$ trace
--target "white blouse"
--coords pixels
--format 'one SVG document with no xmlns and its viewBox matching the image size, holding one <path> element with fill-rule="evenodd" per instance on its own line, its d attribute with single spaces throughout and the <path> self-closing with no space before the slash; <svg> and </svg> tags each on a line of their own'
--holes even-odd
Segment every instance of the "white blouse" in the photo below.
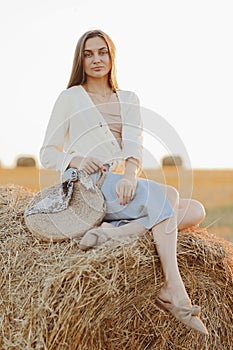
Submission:
<svg viewBox="0 0 233 350">
<path fill-rule="evenodd" d="M 122 146 L 121 148 L 103 115 L 101 113 L 90 96 L 82 86 L 74 86 L 62 91 L 58 97 L 54 105 L 47 128 L 43 144 L 40 150 L 40 160 L 42 165 L 46 168 L 62 172 L 65 171 L 73 157 L 78 155 L 84 157 L 90 156 L 95 157 L 104 163 L 112 164 L 112 170 L 114 170 L 117 163 L 130 157 L 137 158 L 141 164 L 142 150 L 142 122 L 139 101 L 137 96 L 134 92 L 122 90 L 117 90 L 116 93 L 120 106 L 120 112 L 122 123 Z"/>
</svg>

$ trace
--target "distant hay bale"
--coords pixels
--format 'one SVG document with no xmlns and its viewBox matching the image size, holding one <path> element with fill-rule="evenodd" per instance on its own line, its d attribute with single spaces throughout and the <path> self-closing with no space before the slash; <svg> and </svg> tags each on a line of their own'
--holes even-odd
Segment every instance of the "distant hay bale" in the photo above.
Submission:
<svg viewBox="0 0 233 350">
<path fill-rule="evenodd" d="M 0 189 L 0 209 L 1 219 L 0 228 L 1 250 L 1 291 L 0 295 L 1 311 L 0 349 L 83 350 L 126 350 L 215 349 L 232 349 L 233 329 L 233 249 L 231 243 L 217 238 L 204 229 L 194 229 L 180 232 L 178 240 L 178 261 L 182 277 L 192 301 L 202 306 L 202 319 L 209 331 L 209 337 L 198 334 L 156 307 L 154 300 L 163 283 L 163 276 L 159 259 L 150 232 L 140 239 L 122 242 L 108 242 L 103 246 L 88 252 L 80 251 L 73 241 L 53 244 L 40 242 L 28 232 L 23 220 L 23 212 L 33 193 L 23 187 L 7 186 Z"/>
<path fill-rule="evenodd" d="M 167 156 L 163 157 L 162 162 L 162 166 L 182 166 L 183 164 L 183 162 L 181 157 L 177 155 L 172 155 L 174 156 Z"/>
<path fill-rule="evenodd" d="M 17 159 L 16 166 L 17 167 L 34 167 L 36 166 L 36 162 L 34 158 L 32 157 L 20 157 Z"/>
</svg>

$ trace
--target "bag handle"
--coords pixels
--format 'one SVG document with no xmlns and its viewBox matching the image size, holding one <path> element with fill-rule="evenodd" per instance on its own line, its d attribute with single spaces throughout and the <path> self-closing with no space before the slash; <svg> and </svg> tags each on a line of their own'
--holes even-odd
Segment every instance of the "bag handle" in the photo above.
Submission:
<svg viewBox="0 0 233 350">
<path fill-rule="evenodd" d="M 66 170 L 62 176 L 62 181 L 63 183 L 67 181 L 72 182 L 73 182 L 77 181 L 80 175 L 80 173 L 81 171 L 83 175 L 80 179 L 80 180 L 82 184 L 82 177 L 84 176 L 85 181 L 87 181 L 89 186 L 93 188 L 94 185 L 90 177 L 86 172 L 85 170 L 80 170 L 76 168 L 70 168 Z M 101 185 L 102 186 L 106 173 L 103 169 L 100 169 L 99 171 L 99 175 L 95 185 L 100 189 Z M 84 184 L 85 188 L 87 185 L 88 184 Z"/>
<path fill-rule="evenodd" d="M 102 170 L 104 169 L 100 169 L 99 172 L 99 176 L 96 182 L 96 186 L 100 189 L 102 185 L 106 175 L 106 172 Z"/>
</svg>

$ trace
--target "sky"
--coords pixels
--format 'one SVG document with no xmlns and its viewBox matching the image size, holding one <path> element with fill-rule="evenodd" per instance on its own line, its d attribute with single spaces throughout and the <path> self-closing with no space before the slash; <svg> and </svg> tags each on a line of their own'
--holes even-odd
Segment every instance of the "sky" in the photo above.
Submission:
<svg viewBox="0 0 233 350">
<path fill-rule="evenodd" d="M 0 22 L 1 56 L 0 74 L 1 106 L 0 150 L 0 162 L 2 166 L 11 167 L 15 165 L 16 158 L 21 155 L 34 156 L 40 166 L 38 157 L 51 111 L 56 99 L 62 90 L 66 89 L 71 70 L 75 47 L 80 36 L 87 30 L 99 28 L 109 34 L 116 46 L 116 58 L 118 82 L 121 89 L 134 91 L 140 99 L 144 124 L 144 160 L 142 164 L 146 167 L 159 166 L 162 158 L 167 155 L 178 154 L 183 158 L 186 166 L 194 168 L 233 168 L 232 146 L 233 86 L 233 55 L 232 44 L 233 22 L 233 4 L 231 0 L 159 0 L 144 1 L 130 0 L 101 0 L 97 1 L 85 0 L 20 0 L 10 0 L 1 3 Z"/>
</svg>

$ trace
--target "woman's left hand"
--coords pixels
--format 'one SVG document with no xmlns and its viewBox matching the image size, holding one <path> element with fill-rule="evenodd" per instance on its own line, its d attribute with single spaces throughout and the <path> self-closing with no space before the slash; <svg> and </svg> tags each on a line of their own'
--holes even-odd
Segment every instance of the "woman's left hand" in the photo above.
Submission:
<svg viewBox="0 0 233 350">
<path fill-rule="evenodd" d="M 116 188 L 117 196 L 118 196 L 120 204 L 123 205 L 127 204 L 134 198 L 137 184 L 137 180 L 136 178 L 132 179 L 123 178 L 117 183 Z"/>
</svg>

